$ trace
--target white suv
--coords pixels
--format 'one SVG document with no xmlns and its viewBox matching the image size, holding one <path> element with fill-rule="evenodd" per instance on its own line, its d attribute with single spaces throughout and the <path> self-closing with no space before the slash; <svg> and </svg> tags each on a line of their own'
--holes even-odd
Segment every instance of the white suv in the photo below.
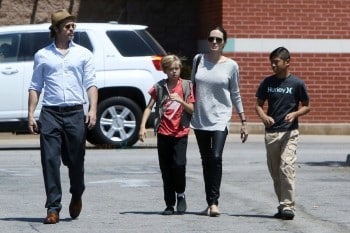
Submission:
<svg viewBox="0 0 350 233">
<path fill-rule="evenodd" d="M 94 54 L 99 91 L 99 97 L 97 117 L 97 123 L 94 129 L 88 132 L 87 139 L 92 144 L 118 148 L 131 146 L 137 142 L 139 127 L 143 111 L 149 99 L 148 91 L 155 82 L 165 78 L 165 74 L 161 71 L 160 60 L 166 53 L 156 40 L 146 31 L 147 26 L 135 25 L 123 25 L 115 23 L 78 23 L 74 39 L 75 42 L 91 50 Z M 49 24 L 39 24 L 35 25 L 24 25 L 0 27 L 0 82 L 1 86 L 0 97 L 0 132 L 27 132 L 27 115 L 28 87 L 32 76 L 34 52 L 52 42 L 49 36 Z M 40 102 L 35 113 L 38 119 L 41 105 Z M 152 117 L 148 124 L 151 126 Z"/>
</svg>

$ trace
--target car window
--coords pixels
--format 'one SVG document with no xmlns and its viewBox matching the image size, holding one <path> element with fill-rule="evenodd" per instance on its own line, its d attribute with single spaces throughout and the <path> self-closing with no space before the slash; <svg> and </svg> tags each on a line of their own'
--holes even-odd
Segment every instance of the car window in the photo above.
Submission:
<svg viewBox="0 0 350 233">
<path fill-rule="evenodd" d="M 93 52 L 93 48 L 90 40 L 86 32 L 81 32 L 77 31 L 79 32 L 75 32 L 73 41 L 78 44 L 88 49 L 92 52 Z"/>
<path fill-rule="evenodd" d="M 34 59 L 34 55 L 38 50 L 43 48 L 47 46 L 52 43 L 52 38 L 50 38 L 50 36 L 49 32 L 37 32 L 33 33 L 22 33 L 21 38 L 20 50 L 18 58 L 18 60 L 23 61 L 31 61 Z"/>
<path fill-rule="evenodd" d="M 148 31 L 144 30 L 137 30 L 136 33 L 141 36 L 153 50 L 156 55 L 160 55 L 164 56 L 168 54 L 166 52 L 163 48 L 154 38 Z"/>
<path fill-rule="evenodd" d="M 141 56 L 147 56 L 158 55 L 159 50 L 148 34 L 139 32 L 131 31 L 106 31 L 107 35 L 117 49 L 121 54 L 121 55 L 126 57 Z M 141 37 L 147 35 L 145 38 Z"/>
<path fill-rule="evenodd" d="M 49 32 L 36 32 L 34 33 L 22 33 L 20 37 L 21 37 L 21 40 L 19 54 L 16 60 L 21 61 L 31 61 L 34 59 L 34 55 L 38 50 L 47 46 L 52 43 L 53 39 L 49 37 L 51 36 Z M 91 51 L 92 51 L 92 46 L 90 41 L 86 33 L 84 32 L 79 32 L 75 34 L 74 41 L 79 44 L 87 48 Z"/>
<path fill-rule="evenodd" d="M 0 35 L 0 62 L 4 63 L 7 62 L 13 62 L 18 60 L 18 56 L 17 58 L 18 52 L 18 48 L 19 44 L 20 34 L 16 33 L 12 34 Z"/>
</svg>

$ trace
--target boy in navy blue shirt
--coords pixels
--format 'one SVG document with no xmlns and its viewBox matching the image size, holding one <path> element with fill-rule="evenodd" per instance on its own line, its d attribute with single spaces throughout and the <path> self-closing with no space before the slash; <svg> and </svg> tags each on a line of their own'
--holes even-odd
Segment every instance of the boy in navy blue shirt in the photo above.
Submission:
<svg viewBox="0 0 350 233">
<path fill-rule="evenodd" d="M 310 111 L 309 102 L 309 98 L 306 87 L 303 81 L 289 72 L 290 58 L 290 53 L 285 47 L 279 47 L 270 54 L 270 59 L 271 65 L 274 75 L 268 77 L 264 79 L 258 88 L 256 95 L 257 98 L 255 108 L 257 114 L 265 125 L 265 143 L 268 168 L 274 184 L 274 189 L 279 202 L 278 211 L 273 217 L 278 218 L 288 220 L 292 220 L 295 215 L 295 168 L 297 144 L 299 139 L 298 122 L 298 117 L 306 114 Z M 266 100 L 268 103 L 267 113 L 264 112 L 263 107 Z"/>
</svg>

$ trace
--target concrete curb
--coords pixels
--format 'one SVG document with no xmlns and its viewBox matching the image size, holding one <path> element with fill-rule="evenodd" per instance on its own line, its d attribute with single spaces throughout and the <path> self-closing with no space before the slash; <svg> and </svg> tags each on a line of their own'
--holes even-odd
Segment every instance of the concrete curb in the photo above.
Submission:
<svg viewBox="0 0 350 233">
<path fill-rule="evenodd" d="M 350 135 L 350 124 L 346 123 L 328 123 L 330 124 L 322 123 L 300 123 L 299 126 L 299 130 L 301 134 L 312 135 Z M 248 121 L 248 126 L 249 134 L 263 134 L 264 132 L 264 127 L 262 123 L 249 123 Z M 234 133 L 238 133 L 240 129 L 240 124 L 238 123 L 231 123 L 230 132 Z"/>
</svg>

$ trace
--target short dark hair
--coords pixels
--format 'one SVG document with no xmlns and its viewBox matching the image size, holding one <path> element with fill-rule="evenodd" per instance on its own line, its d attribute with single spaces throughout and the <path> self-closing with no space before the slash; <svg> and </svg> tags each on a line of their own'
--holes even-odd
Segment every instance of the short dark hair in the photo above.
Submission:
<svg viewBox="0 0 350 233">
<path fill-rule="evenodd" d="M 49 29 L 50 31 L 50 38 L 55 38 L 56 37 L 56 33 L 53 27 Z"/>
<path fill-rule="evenodd" d="M 270 57 L 269 56 L 270 60 L 271 60 L 277 57 L 278 57 L 285 61 L 289 59 L 290 59 L 290 53 L 286 48 L 282 47 L 279 47 L 277 48 L 271 52 Z"/>
</svg>

